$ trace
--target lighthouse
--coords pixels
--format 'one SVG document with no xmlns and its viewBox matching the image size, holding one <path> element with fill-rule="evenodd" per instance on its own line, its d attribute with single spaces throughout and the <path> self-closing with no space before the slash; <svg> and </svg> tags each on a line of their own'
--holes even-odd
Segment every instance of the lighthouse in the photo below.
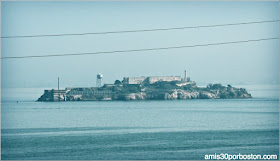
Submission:
<svg viewBox="0 0 280 161">
<path fill-rule="evenodd" d="M 187 78 L 187 71 L 185 69 L 184 74 L 184 81 L 188 81 Z"/>
</svg>

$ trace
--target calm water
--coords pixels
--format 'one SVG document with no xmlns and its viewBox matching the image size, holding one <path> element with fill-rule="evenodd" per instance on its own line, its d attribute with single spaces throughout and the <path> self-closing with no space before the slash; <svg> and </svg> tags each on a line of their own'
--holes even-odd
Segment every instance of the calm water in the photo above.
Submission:
<svg viewBox="0 0 280 161">
<path fill-rule="evenodd" d="M 165 159 L 204 159 L 204 155 L 218 153 L 239 154 L 279 154 L 279 86 L 247 86 L 246 88 L 251 92 L 254 98 L 250 99 L 208 100 L 187 100 L 165 101 L 140 101 L 124 102 L 120 101 L 110 102 L 58 102 L 54 103 L 34 102 L 42 93 L 44 89 L 2 89 L 1 120 L 1 141 L 2 145 L 1 154 L 2 159 L 14 159 L 44 160 L 93 159 Z"/>
</svg>

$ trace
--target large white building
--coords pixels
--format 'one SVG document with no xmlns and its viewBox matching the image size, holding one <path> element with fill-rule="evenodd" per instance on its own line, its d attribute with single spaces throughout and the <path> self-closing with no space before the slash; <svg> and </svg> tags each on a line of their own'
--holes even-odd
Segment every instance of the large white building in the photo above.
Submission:
<svg viewBox="0 0 280 161">
<path fill-rule="evenodd" d="M 180 76 L 151 76 L 149 77 L 124 77 L 123 79 L 123 83 L 126 84 L 140 84 L 145 81 L 146 82 L 150 84 L 152 84 L 159 81 L 168 81 L 166 82 L 175 81 L 180 81 L 182 80 Z"/>
</svg>

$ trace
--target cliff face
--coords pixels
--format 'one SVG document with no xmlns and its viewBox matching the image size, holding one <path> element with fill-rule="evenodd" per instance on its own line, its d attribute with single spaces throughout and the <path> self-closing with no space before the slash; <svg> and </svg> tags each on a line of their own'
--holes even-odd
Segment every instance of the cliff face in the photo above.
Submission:
<svg viewBox="0 0 280 161">
<path fill-rule="evenodd" d="M 137 93 L 133 93 L 127 94 L 122 97 L 120 97 L 114 100 L 174 100 L 179 99 L 177 100 L 192 99 L 227 99 L 246 98 L 252 98 L 251 94 L 250 94 L 246 92 L 240 93 L 240 91 L 236 90 L 230 93 L 228 92 L 218 90 L 209 92 L 210 91 L 192 91 L 192 92 L 184 90 L 178 89 L 180 90 L 174 90 L 170 92 L 150 93 L 141 92 Z"/>
<path fill-rule="evenodd" d="M 176 82 L 159 82 L 159 83 L 144 85 L 116 85 L 108 87 L 105 86 L 101 88 L 75 88 L 68 90 L 63 90 L 59 91 L 55 90 L 45 90 L 45 93 L 37 101 L 87 101 L 110 100 L 171 100 L 198 99 L 224 99 L 247 98 L 252 98 L 251 94 L 250 94 L 243 88 L 235 88 L 229 85 L 227 87 L 219 84 L 210 84 L 206 87 L 198 87 L 194 84 L 191 84 L 183 86 L 177 86 Z"/>
</svg>

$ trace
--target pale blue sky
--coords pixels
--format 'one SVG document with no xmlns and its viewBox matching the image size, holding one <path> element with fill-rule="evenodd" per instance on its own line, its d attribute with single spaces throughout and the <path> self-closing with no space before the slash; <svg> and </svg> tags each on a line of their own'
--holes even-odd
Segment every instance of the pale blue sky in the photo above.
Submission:
<svg viewBox="0 0 280 161">
<path fill-rule="evenodd" d="M 254 84 L 279 82 L 279 40 L 270 40 L 272 41 L 255 42 L 243 44 L 238 44 L 169 50 L 121 53 L 98 55 L 43 58 L 1 60 L 2 87 L 43 87 L 56 88 L 57 79 L 58 75 L 61 80 L 61 87 L 74 86 L 95 86 L 96 73 L 101 72 L 104 76 L 104 83 L 112 83 L 117 79 L 121 79 L 125 76 L 178 75 L 184 76 L 184 69 L 188 69 L 191 79 L 201 84 L 218 82 L 236 84 L 245 83 Z M 279 19 L 279 2 L 190 2 L 183 2 L 1 2 L 1 20 L 2 36 L 50 34 L 96 32 L 177 27 L 259 21 Z M 121 50 L 200 44 L 266 38 L 279 36 L 279 22 L 273 23 L 221 27 L 135 33 L 77 36 L 51 37 L 16 39 L 2 39 L 1 46 L 2 57 L 9 56 L 40 55 Z"/>
</svg>

